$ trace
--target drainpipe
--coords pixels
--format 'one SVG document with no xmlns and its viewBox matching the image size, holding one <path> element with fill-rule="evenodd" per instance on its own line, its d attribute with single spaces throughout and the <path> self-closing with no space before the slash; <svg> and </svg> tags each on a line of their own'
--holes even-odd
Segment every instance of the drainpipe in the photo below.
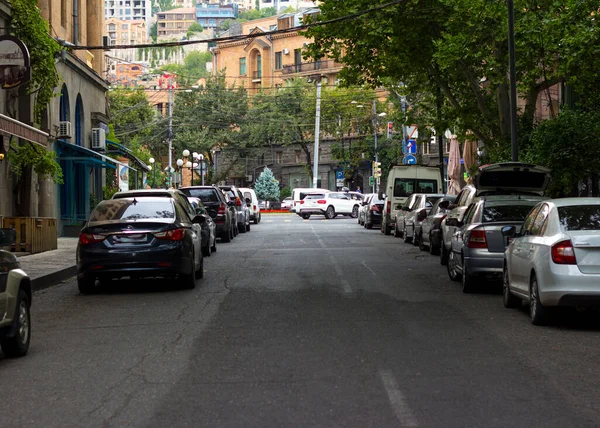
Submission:
<svg viewBox="0 0 600 428">
<path fill-rule="evenodd" d="M 79 0 L 73 0 L 73 38 L 72 42 L 74 45 L 78 45 L 79 23 L 79 16 L 78 18 L 79 10 L 78 12 L 79 6 Z"/>
</svg>

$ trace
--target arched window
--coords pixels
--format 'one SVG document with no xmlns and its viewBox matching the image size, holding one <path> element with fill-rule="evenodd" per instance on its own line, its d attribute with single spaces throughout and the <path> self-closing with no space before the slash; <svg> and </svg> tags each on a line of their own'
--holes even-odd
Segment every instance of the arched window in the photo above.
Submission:
<svg viewBox="0 0 600 428">
<path fill-rule="evenodd" d="M 83 136 L 84 132 L 84 115 L 83 104 L 82 99 L 80 94 L 78 94 L 76 102 L 75 119 L 75 141 L 76 145 L 80 146 L 84 146 Z"/>
<path fill-rule="evenodd" d="M 64 83 L 61 90 L 60 102 L 59 115 L 60 121 L 69 121 L 70 117 L 70 109 L 68 89 Z"/>
</svg>

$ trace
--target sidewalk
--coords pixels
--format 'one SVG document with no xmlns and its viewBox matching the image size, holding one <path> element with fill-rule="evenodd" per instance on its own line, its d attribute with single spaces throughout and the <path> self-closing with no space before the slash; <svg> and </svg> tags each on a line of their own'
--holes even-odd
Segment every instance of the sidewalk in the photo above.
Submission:
<svg viewBox="0 0 600 428">
<path fill-rule="evenodd" d="M 24 256 L 19 256 L 19 260 L 21 267 L 29 276 L 32 282 L 32 287 L 34 291 L 47 288 L 71 277 L 76 275 L 76 249 L 78 238 L 58 238 L 58 249 L 36 254 Z"/>
</svg>

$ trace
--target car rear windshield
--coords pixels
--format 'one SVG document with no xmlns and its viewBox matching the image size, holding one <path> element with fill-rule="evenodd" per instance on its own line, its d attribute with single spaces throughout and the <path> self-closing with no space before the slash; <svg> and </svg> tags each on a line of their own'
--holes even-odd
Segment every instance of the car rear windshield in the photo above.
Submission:
<svg viewBox="0 0 600 428">
<path fill-rule="evenodd" d="M 521 204 L 517 205 L 503 205 L 485 206 L 482 215 L 484 223 L 497 222 L 514 222 L 523 221 L 535 204 L 534 202 L 530 205 Z"/>
<path fill-rule="evenodd" d="M 199 198 L 203 203 L 219 202 L 219 199 L 215 189 L 184 189 L 182 190 L 187 196 Z"/>
<path fill-rule="evenodd" d="M 107 200 L 103 201 L 95 208 L 90 217 L 90 222 L 98 222 L 116 220 L 134 220 L 157 219 L 175 219 L 175 214 L 172 200 L 167 198 L 160 199 L 158 198 L 152 198 L 152 200 L 145 200 L 142 198 L 125 199 Z"/>
<path fill-rule="evenodd" d="M 323 198 L 326 196 L 323 194 L 308 194 L 305 199 L 318 199 Z"/>
<path fill-rule="evenodd" d="M 558 207 L 558 213 L 562 230 L 565 231 L 590 230 L 600 230 L 600 205 L 579 205 L 577 206 L 572 206 Z"/>
<path fill-rule="evenodd" d="M 252 200 L 253 198 L 251 193 L 249 192 L 244 192 L 244 198 Z"/>
<path fill-rule="evenodd" d="M 417 193 L 438 193 L 438 188 L 437 181 L 435 180 L 418 179 L 404 178 L 395 178 L 394 186 L 393 197 L 406 197 L 411 195 L 416 192 Z"/>
</svg>

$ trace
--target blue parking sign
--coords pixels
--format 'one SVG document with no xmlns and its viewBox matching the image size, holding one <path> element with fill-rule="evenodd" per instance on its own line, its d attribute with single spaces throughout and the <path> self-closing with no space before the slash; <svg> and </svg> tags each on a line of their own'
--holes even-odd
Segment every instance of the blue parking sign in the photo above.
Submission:
<svg viewBox="0 0 600 428">
<path fill-rule="evenodd" d="M 343 170 L 339 170 L 337 171 L 336 172 L 336 180 L 344 180 L 345 176 L 344 172 Z"/>
</svg>

